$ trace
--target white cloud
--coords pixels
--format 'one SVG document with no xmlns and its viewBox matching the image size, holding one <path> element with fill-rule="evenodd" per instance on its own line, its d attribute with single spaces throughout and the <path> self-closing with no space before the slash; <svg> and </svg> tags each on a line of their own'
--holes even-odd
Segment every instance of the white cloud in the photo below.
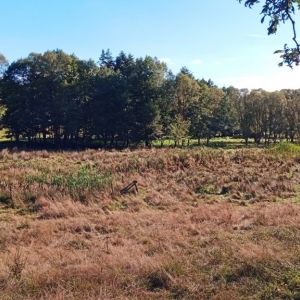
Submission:
<svg viewBox="0 0 300 300">
<path fill-rule="evenodd" d="M 272 91 L 284 89 L 299 89 L 300 87 L 299 76 L 300 78 L 300 68 L 295 67 L 293 70 L 286 67 L 278 68 L 278 70 L 271 75 L 267 76 L 252 76 L 230 77 L 216 78 L 212 78 L 215 83 L 220 86 L 229 86 L 231 85 L 239 89 L 244 88 L 253 89 L 257 89 L 261 88 L 268 91 Z"/>
<path fill-rule="evenodd" d="M 200 64 L 203 62 L 199 59 L 194 60 L 192 63 L 195 64 Z"/>
<path fill-rule="evenodd" d="M 169 58 L 158 58 L 158 59 L 160 62 L 169 63 L 171 62 L 171 59 Z"/>
<path fill-rule="evenodd" d="M 214 64 L 217 65 L 221 65 L 221 62 L 219 61 L 215 61 Z"/>
</svg>

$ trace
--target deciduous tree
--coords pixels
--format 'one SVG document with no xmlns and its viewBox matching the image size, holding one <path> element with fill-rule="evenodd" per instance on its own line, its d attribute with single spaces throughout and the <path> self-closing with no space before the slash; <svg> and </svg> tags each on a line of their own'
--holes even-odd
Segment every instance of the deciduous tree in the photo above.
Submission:
<svg viewBox="0 0 300 300">
<path fill-rule="evenodd" d="M 289 47 L 286 43 L 283 50 L 276 50 L 275 53 L 280 53 L 283 60 L 278 66 L 285 64 L 292 68 L 294 65 L 298 66 L 300 62 L 300 45 L 297 40 L 296 25 L 294 18 L 295 11 L 300 8 L 300 0 L 265 0 L 261 13 L 263 16 L 261 20 L 262 24 L 265 21 L 266 17 L 269 18 L 268 34 L 276 34 L 277 30 L 280 23 L 290 22 L 292 27 L 292 39 L 294 42 L 294 47 Z M 242 1 L 247 7 L 251 7 L 261 2 L 262 1 L 256 0 L 237 0 L 241 3 Z"/>
</svg>

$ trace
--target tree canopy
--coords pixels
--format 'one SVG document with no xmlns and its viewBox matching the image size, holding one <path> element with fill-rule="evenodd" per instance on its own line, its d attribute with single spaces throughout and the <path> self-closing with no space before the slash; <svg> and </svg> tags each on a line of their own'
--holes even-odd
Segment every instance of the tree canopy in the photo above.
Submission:
<svg viewBox="0 0 300 300">
<path fill-rule="evenodd" d="M 294 18 L 295 13 L 297 9 L 300 9 L 300 0 L 265 0 L 261 13 L 263 16 L 261 22 L 263 23 L 267 17 L 269 20 L 268 34 L 275 34 L 277 31 L 279 23 L 283 23 L 290 22 L 292 27 L 292 39 L 294 43 L 294 47 L 290 47 L 285 43 L 283 50 L 276 50 L 275 53 L 280 53 L 282 60 L 279 64 L 280 67 L 284 64 L 292 68 L 294 65 L 298 66 L 300 62 L 300 45 L 297 39 L 296 24 Z M 262 1 L 256 0 L 238 0 L 240 3 L 243 2 L 245 6 L 250 8 L 255 5 Z"/>
<path fill-rule="evenodd" d="M 266 144 L 284 139 L 292 141 L 300 140 L 300 90 L 284 90 L 277 92 L 268 92 L 261 89 L 251 91 L 232 87 L 220 88 L 210 80 L 195 78 L 191 71 L 184 66 L 177 75 L 168 70 L 167 65 L 150 56 L 135 58 L 130 54 L 122 52 L 115 58 L 109 50 L 102 51 L 98 64 L 92 60 L 82 60 L 74 55 L 68 55 L 60 49 L 43 53 L 31 53 L 26 57 L 9 64 L 3 58 L 3 74 L 0 78 L 0 126 L 5 129 L 7 135 L 17 142 L 25 140 L 31 145 L 43 145 L 57 147 L 71 147 L 96 145 L 106 147 L 124 147 L 143 143 L 150 147 L 153 140 L 172 140 L 177 144 L 189 143 L 190 139 L 205 140 L 208 144 L 212 137 L 220 136 L 224 137 L 233 136 L 244 137 L 246 144 L 252 137 L 257 144 L 262 142 Z"/>
<path fill-rule="evenodd" d="M 8 65 L 8 62 L 3 54 L 0 53 L 0 76 L 2 75 L 5 69 Z"/>
</svg>

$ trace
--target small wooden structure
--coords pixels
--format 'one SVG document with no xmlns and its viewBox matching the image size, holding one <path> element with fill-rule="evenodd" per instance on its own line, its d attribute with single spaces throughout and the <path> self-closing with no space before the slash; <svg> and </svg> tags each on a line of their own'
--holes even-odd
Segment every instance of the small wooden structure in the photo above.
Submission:
<svg viewBox="0 0 300 300">
<path fill-rule="evenodd" d="M 135 187 L 136 192 L 138 193 L 137 181 L 135 179 L 134 181 L 120 191 L 122 195 L 123 194 L 124 194 L 128 193 L 131 188 Z"/>
</svg>

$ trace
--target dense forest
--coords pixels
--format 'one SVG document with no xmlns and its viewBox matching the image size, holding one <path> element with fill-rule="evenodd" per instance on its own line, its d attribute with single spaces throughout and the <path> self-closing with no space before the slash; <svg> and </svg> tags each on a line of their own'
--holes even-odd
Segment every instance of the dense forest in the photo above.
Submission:
<svg viewBox="0 0 300 300">
<path fill-rule="evenodd" d="M 152 140 L 161 141 L 172 139 L 177 144 L 195 139 L 200 142 L 203 138 L 207 144 L 212 137 L 242 136 L 246 143 L 252 137 L 257 144 L 274 142 L 284 139 L 294 141 L 300 137 L 300 90 L 284 90 L 273 92 L 268 92 L 261 89 L 257 90 L 237 89 L 233 87 L 218 87 L 210 80 L 196 79 L 188 69 L 184 66 L 176 76 L 168 69 L 166 64 L 153 57 L 135 58 L 122 52 L 115 59 L 109 50 L 102 52 L 98 62 L 81 60 L 74 55 L 69 55 L 60 50 L 44 52 L 44 54 L 32 53 L 27 57 L 5 65 L 0 66 L 0 84 L 1 128 L 6 130 L 7 136 L 18 142 L 24 138 L 31 144 L 47 144 L 62 147 L 92 144 L 115 147 L 124 147 L 134 144 L 143 143 L 150 147 Z"/>
</svg>

